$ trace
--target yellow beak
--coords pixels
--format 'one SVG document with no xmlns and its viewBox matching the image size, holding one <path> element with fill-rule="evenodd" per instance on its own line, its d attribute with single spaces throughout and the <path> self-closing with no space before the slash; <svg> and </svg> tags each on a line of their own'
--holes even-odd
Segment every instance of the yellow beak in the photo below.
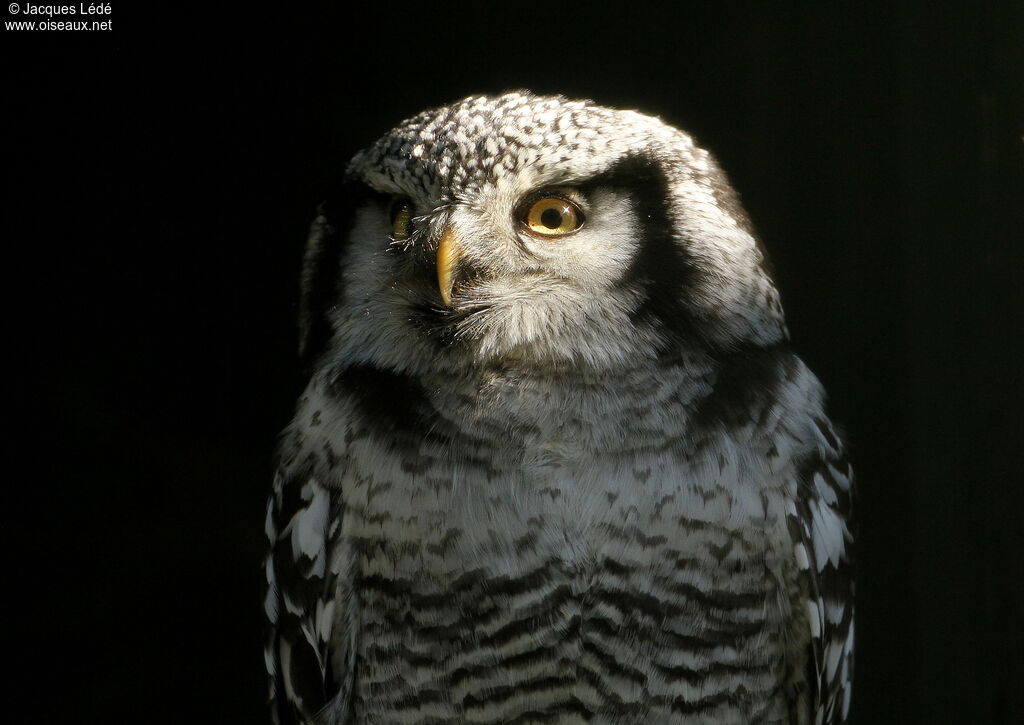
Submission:
<svg viewBox="0 0 1024 725">
<path fill-rule="evenodd" d="M 455 234 L 449 225 L 444 230 L 439 243 L 436 256 L 437 277 L 441 298 L 445 306 L 451 306 L 452 287 L 454 283 L 453 276 L 456 264 L 460 256 L 460 252 Z"/>
</svg>

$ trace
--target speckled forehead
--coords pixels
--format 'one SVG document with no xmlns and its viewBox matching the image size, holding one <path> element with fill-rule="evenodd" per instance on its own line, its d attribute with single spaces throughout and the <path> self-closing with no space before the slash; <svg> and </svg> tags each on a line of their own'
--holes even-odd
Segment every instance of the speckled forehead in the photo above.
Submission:
<svg viewBox="0 0 1024 725">
<path fill-rule="evenodd" d="M 434 198 L 442 203 L 487 192 L 489 187 L 507 181 L 520 188 L 578 181 L 604 170 L 622 156 L 657 143 L 688 147 L 690 138 L 654 118 L 631 111 L 623 111 L 597 106 L 587 101 L 569 101 L 555 97 L 536 97 L 513 93 L 497 97 L 471 97 L 453 105 L 427 111 L 404 122 L 354 158 L 349 171 L 382 191 Z"/>
</svg>

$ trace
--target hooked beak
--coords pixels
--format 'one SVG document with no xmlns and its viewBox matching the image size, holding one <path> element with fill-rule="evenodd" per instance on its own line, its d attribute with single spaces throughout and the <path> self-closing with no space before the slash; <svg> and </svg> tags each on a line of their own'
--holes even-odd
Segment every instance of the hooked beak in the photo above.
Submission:
<svg viewBox="0 0 1024 725">
<path fill-rule="evenodd" d="M 461 253 L 457 238 L 450 224 L 444 228 L 437 250 L 436 260 L 437 277 L 441 298 L 444 305 L 450 308 L 455 269 Z"/>
</svg>

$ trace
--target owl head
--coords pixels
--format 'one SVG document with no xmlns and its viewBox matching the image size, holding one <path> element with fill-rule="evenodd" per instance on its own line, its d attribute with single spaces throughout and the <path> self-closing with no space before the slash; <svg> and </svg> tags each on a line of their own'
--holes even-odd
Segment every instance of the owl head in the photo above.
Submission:
<svg viewBox="0 0 1024 725">
<path fill-rule="evenodd" d="M 546 371 L 603 371 L 690 351 L 715 352 L 777 342 L 786 336 L 781 307 L 762 252 L 735 195 L 713 158 L 686 134 L 648 115 L 519 91 L 497 96 L 475 96 L 407 119 L 349 162 L 344 191 L 324 206 L 312 229 L 303 272 L 302 348 L 306 356 L 341 364 L 370 363 L 404 373 L 499 365 Z"/>
</svg>

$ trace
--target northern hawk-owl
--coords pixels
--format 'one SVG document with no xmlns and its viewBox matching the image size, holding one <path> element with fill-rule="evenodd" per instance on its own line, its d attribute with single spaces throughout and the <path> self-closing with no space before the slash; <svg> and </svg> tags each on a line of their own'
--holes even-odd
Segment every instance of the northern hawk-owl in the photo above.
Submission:
<svg viewBox="0 0 1024 725">
<path fill-rule="evenodd" d="M 641 113 L 518 92 L 474 97 L 409 118 L 351 161 L 343 189 L 322 207 L 308 242 L 302 281 L 301 349 L 313 372 L 283 439 L 267 517 L 267 665 L 273 718 L 279 723 L 842 723 L 850 705 L 853 639 L 850 512 L 852 471 L 824 408 L 823 387 L 790 348 L 779 297 L 750 224 L 716 161 L 686 134 Z"/>
</svg>

